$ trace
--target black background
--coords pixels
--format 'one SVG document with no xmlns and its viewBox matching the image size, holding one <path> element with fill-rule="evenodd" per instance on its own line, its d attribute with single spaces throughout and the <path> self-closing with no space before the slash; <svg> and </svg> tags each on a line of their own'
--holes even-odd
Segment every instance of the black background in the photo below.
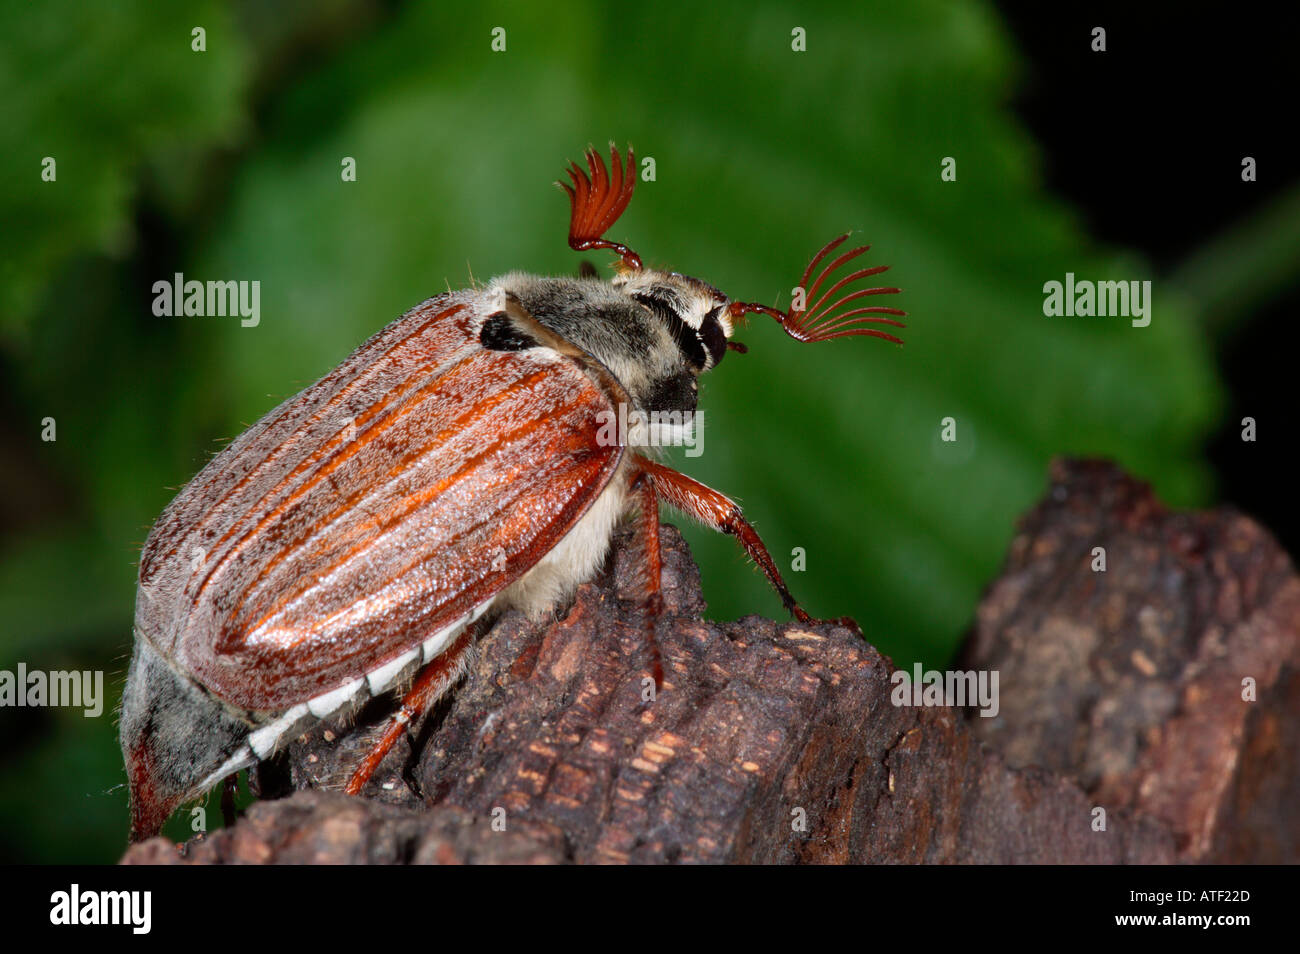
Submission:
<svg viewBox="0 0 1300 954">
<path fill-rule="evenodd" d="M 1282 5 L 1095 4 L 1064 6 L 1052 3 L 1004 2 L 997 5 L 1030 67 L 1016 109 L 1044 151 L 1050 188 L 1071 201 L 1098 240 L 1142 249 L 1162 271 L 1176 265 L 1225 229 L 1266 207 L 1300 180 L 1300 157 L 1296 151 L 1297 52 L 1294 27 L 1281 22 Z M 1300 284 L 1294 281 L 1216 344 L 1216 358 L 1229 395 L 1224 423 L 1208 448 L 1223 500 L 1236 504 L 1269 527 L 1293 556 L 1300 552 L 1300 515 L 1292 505 L 1295 362 Z M 1257 443 L 1242 443 L 1239 421 L 1249 414 L 1259 423 Z M 1106 28 L 1107 52 L 1094 54 L 1088 41 L 1095 26 Z M 1257 159 L 1257 181 L 1243 182 L 1240 175 L 1243 156 Z"/>
</svg>

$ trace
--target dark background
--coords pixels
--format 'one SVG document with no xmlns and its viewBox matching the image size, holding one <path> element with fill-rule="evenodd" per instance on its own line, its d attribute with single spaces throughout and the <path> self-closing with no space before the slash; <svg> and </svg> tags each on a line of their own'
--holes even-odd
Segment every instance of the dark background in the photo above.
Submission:
<svg viewBox="0 0 1300 954">
<path fill-rule="evenodd" d="M 1246 5 L 1089 4 L 1085 13 L 1060 5 L 1023 2 L 998 4 L 1028 63 L 1028 82 L 1013 104 L 1044 150 L 1048 186 L 1074 204 L 1096 237 L 1140 249 L 1162 269 L 1187 268 L 1187 278 L 1212 300 L 1211 322 L 1229 326 L 1244 311 L 1251 316 L 1214 340 L 1217 365 L 1230 401 L 1207 450 L 1218 477 L 1219 496 L 1260 518 L 1294 555 L 1300 542 L 1300 510 L 1294 506 L 1294 360 L 1300 300 L 1295 265 L 1300 243 L 1300 207 L 1294 202 L 1294 185 L 1300 177 L 1293 113 L 1300 78 L 1290 34 L 1261 7 Z M 1215 256 L 1195 257 L 1201 250 L 1232 256 L 1235 229 L 1263 217 L 1284 255 L 1275 269 L 1260 261 L 1257 281 L 1242 284 L 1216 283 Z M 1243 454 L 1239 421 L 1248 414 L 1267 424 L 1275 439 L 1262 439 Z M 1100 24 L 1109 26 L 1107 54 L 1100 58 L 1072 38 Z M 1260 172 L 1254 184 L 1222 173 L 1239 167 L 1242 155 L 1255 156 Z"/>
<path fill-rule="evenodd" d="M 93 10 L 73 2 L 6 6 L 0 17 L 0 595 L 0 667 L 104 669 L 112 707 L 126 666 L 138 549 L 163 506 L 225 440 L 339 362 L 361 340 L 426 296 L 510 269 L 572 274 L 579 259 L 564 246 L 565 202 L 550 183 L 588 142 L 629 141 L 660 164 L 614 232 L 650 261 L 701 276 L 735 296 L 777 302 L 824 240 L 852 227 L 903 289 L 909 324 L 902 350 L 864 338 L 804 347 L 757 323 L 738 336 L 751 346 L 704 380 L 705 456 L 676 465 L 741 500 L 780 563 L 804 546 L 809 570 L 790 574 L 791 587 L 813 614 L 851 614 L 899 665 L 948 661 L 1054 453 L 1113 456 L 1177 507 L 1232 502 L 1263 520 L 1294 553 L 1300 531 L 1288 487 L 1295 403 L 1289 395 L 1300 260 L 1300 165 L 1290 145 L 1296 73 L 1289 32 L 1245 7 L 1140 9 L 970 2 L 697 5 L 411 5 L 354 1 L 155 5 L 141 0 Z M 93 721 L 65 709 L 0 710 L 0 860 L 114 860 L 124 843 L 127 814 L 112 711 Z M 190 277 L 262 280 L 262 324 L 152 316 L 150 285 L 178 270 Z M 1132 330 L 1125 319 L 1044 318 L 1041 285 L 1072 270 L 1081 278 L 1153 280 L 1153 325 Z M 714 617 L 781 613 L 779 603 L 726 538 L 690 531 Z M 507 26 L 510 52 L 493 58 L 487 43 L 492 25 Z M 358 182 L 339 185 L 339 156 L 358 156 Z M 38 181 L 42 156 L 59 157 L 58 187 Z M 937 441 L 941 417 L 958 418 L 958 444 Z M 206 23 L 208 52 L 190 52 L 189 29 Z M 940 158 L 957 157 L 958 182 L 939 182 Z M 791 26 L 808 28 L 808 52 L 789 50 Z M 1258 160 L 1258 182 L 1240 181 L 1244 155 Z M 1258 420 L 1259 440 L 1239 440 L 1244 415 Z M 1090 51 L 1092 27 L 1107 28 L 1107 52 Z M 39 440 L 44 416 L 57 418 L 58 441 Z"/>
</svg>

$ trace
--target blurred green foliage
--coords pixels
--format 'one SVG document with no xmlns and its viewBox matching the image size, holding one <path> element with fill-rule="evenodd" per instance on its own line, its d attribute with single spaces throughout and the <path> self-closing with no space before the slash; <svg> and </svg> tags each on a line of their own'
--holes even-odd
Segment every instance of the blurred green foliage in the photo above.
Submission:
<svg viewBox="0 0 1300 954">
<path fill-rule="evenodd" d="M 0 586 L 0 666 L 104 668 L 116 694 L 129 648 L 137 550 L 158 512 L 224 440 L 336 364 L 369 334 L 428 296 L 512 269 L 572 274 L 579 259 L 566 248 L 567 203 L 551 183 L 587 143 L 630 142 L 658 166 L 613 232 L 651 262 L 700 276 L 739 298 L 786 302 L 811 252 L 847 228 L 874 246 L 867 262 L 890 264 L 910 316 L 903 349 L 870 338 L 800 346 L 763 319 L 739 333 L 751 354 L 731 357 L 703 382 L 704 456 L 675 463 L 742 502 L 780 564 L 805 547 L 807 572 L 788 574 L 793 591 L 814 615 L 855 615 L 869 639 L 900 662 L 944 663 L 970 621 L 982 587 L 995 575 L 1018 514 L 1043 490 L 1047 460 L 1060 452 L 1114 456 L 1178 506 L 1204 501 L 1210 480 L 1199 450 L 1222 399 L 1193 303 L 1157 293 L 1150 328 L 1134 330 L 1126 319 L 1045 319 L 1042 284 L 1070 272 L 1093 280 L 1151 278 L 1149 266 L 1129 253 L 1097 247 L 1041 185 L 1036 150 L 1006 109 L 1017 79 L 1015 54 L 991 10 L 981 2 L 847 3 L 804 12 L 769 3 L 601 5 L 253 4 L 114 3 L 85 16 L 77 4 L 6 4 L 0 14 L 0 219 L 0 398 L 6 406 Z M 23 859 L 112 860 L 121 849 L 127 814 L 112 720 L 58 712 L 18 718 L 0 711 L 0 855 Z M 243 329 L 236 318 L 155 318 L 150 285 L 178 271 L 197 279 L 261 280 L 261 325 Z M 713 616 L 782 615 L 779 603 L 728 538 L 692 531 Z M 957 419 L 958 442 L 939 441 L 940 420 Z M 57 182 L 41 181 L 42 157 L 57 158 Z M 356 158 L 358 181 L 340 181 L 342 158 Z M 507 51 L 491 52 L 492 27 L 506 27 Z M 39 440 L 42 418 L 57 420 L 57 442 Z M 807 30 L 807 53 L 791 51 L 792 27 Z M 940 161 L 956 157 L 957 181 L 940 181 Z M 191 51 L 192 27 L 205 27 L 207 52 Z"/>
</svg>

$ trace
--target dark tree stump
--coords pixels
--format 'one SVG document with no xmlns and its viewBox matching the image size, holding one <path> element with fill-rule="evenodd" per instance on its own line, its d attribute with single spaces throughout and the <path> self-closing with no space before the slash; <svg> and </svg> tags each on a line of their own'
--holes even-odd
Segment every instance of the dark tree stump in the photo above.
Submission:
<svg viewBox="0 0 1300 954">
<path fill-rule="evenodd" d="M 1171 516 L 1139 485 L 1106 465 L 1061 463 L 1048 496 L 1025 520 L 1003 577 L 991 590 L 966 653 L 969 666 L 1001 670 L 1001 712 L 992 720 L 946 708 L 898 707 L 891 700 L 891 664 L 858 635 L 838 625 L 804 626 L 749 617 L 727 625 L 704 622 L 697 570 L 676 530 L 663 529 L 665 610 L 658 629 L 666 680 L 654 701 L 643 701 L 648 666 L 637 605 L 619 598 L 633 591 L 637 563 L 621 537 L 607 574 L 580 589 L 565 617 L 545 626 L 508 614 L 489 632 L 463 685 L 382 766 L 363 799 L 327 791 L 346 780 L 382 711 L 362 713 L 359 730 L 331 723 L 302 738 L 254 779 L 264 795 L 293 794 L 253 805 L 239 824 L 178 848 L 158 838 L 129 850 L 126 863 L 187 862 L 1171 862 L 1177 860 L 1295 860 L 1300 810 L 1294 803 L 1300 685 L 1296 672 L 1300 587 L 1286 558 L 1262 530 L 1230 511 Z M 1107 547 L 1108 572 L 1092 573 L 1088 555 L 1095 544 Z M 1260 702 L 1240 701 L 1242 673 L 1256 677 Z M 1107 809 L 1106 830 L 1092 828 L 1097 806 Z"/>
<path fill-rule="evenodd" d="M 1300 581 L 1288 556 L 1258 524 L 1228 508 L 1202 513 L 1172 513 L 1160 505 L 1148 487 L 1107 464 L 1063 461 L 1055 463 L 1048 495 L 1022 522 L 1002 575 L 986 596 L 960 666 L 1000 670 L 1002 709 L 999 719 L 972 719 L 973 732 L 1017 766 L 1037 765 L 1076 779 L 1099 804 L 1140 811 L 1164 822 L 1175 835 L 1180 861 L 1300 862 Z M 1092 571 L 1094 547 L 1105 548 L 1106 572 Z M 1243 701 L 1243 681 L 1254 679 L 1257 702 Z"/>
</svg>

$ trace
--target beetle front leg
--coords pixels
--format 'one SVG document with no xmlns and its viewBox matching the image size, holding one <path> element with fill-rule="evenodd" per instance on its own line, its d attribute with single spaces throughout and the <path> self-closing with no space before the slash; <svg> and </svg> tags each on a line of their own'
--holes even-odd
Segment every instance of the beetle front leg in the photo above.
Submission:
<svg viewBox="0 0 1300 954">
<path fill-rule="evenodd" d="M 801 623 L 810 625 L 821 621 L 813 619 L 797 604 L 770 555 L 752 525 L 744 518 L 740 506 L 724 495 L 681 473 L 647 459 L 639 458 L 637 462 L 641 477 L 651 485 L 655 494 L 673 507 L 711 528 L 736 537 L 749 556 L 763 572 L 780 597 L 786 609 Z M 855 620 L 845 617 L 827 621 L 861 632 Z"/>
</svg>

